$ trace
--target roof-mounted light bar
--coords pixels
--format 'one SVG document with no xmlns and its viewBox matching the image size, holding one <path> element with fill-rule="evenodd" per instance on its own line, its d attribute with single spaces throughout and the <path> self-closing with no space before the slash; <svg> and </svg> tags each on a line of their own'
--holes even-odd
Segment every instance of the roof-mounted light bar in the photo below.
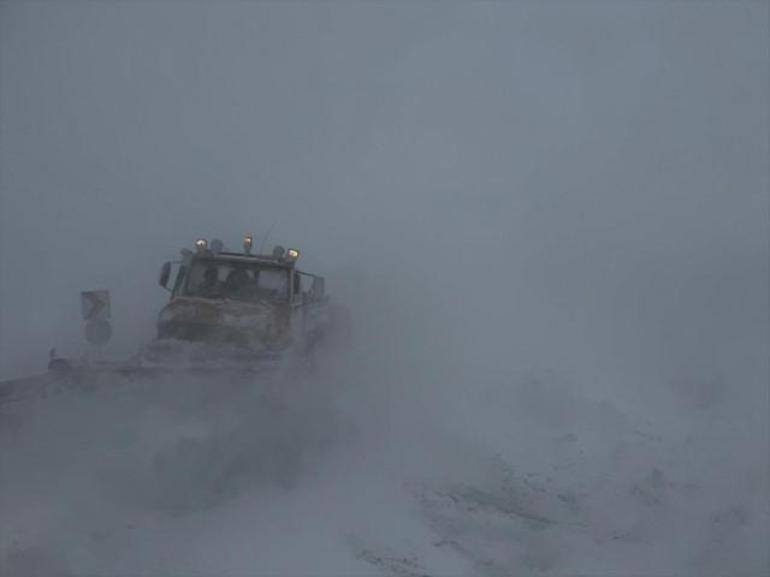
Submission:
<svg viewBox="0 0 770 577">
<path fill-rule="evenodd" d="M 285 249 L 279 245 L 275 246 L 270 257 L 266 255 L 252 255 L 253 243 L 253 236 L 249 234 L 244 236 L 243 241 L 243 254 L 259 258 L 271 258 L 276 261 L 280 261 L 286 263 L 294 263 L 299 259 L 300 255 L 299 249 L 293 248 Z M 204 238 L 199 238 L 195 240 L 195 248 L 197 253 L 208 253 L 219 254 L 224 252 L 224 244 L 218 239 L 214 239 L 210 242 Z"/>
</svg>

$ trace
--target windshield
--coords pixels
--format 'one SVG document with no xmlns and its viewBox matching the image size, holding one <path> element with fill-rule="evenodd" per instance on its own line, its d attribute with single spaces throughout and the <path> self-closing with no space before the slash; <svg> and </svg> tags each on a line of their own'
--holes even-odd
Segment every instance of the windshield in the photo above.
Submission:
<svg viewBox="0 0 770 577">
<path fill-rule="evenodd" d="M 278 267 L 271 267 L 264 264 L 207 260 L 199 260 L 192 265 L 186 285 L 185 295 L 209 298 L 224 298 L 249 301 L 268 300 L 288 300 L 288 271 Z"/>
</svg>

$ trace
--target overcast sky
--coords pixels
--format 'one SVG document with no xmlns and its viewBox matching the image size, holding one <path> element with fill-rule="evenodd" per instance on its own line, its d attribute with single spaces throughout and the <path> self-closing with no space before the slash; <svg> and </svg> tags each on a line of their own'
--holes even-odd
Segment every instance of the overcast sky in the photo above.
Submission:
<svg viewBox="0 0 770 577">
<path fill-rule="evenodd" d="M 49 346 L 81 343 L 78 291 L 103 287 L 112 290 L 117 350 L 151 337 L 153 319 L 165 296 L 155 283 L 159 265 L 198 236 L 219 236 L 233 245 L 248 230 L 259 238 L 273 224 L 273 241 L 301 247 L 306 268 L 327 273 L 343 293 L 363 276 L 388 298 L 387 308 L 428 303 L 470 331 L 499 336 L 486 348 L 494 358 L 512 346 L 527 359 L 561 356 L 566 365 L 657 371 L 672 348 L 706 365 L 722 353 L 727 363 L 753 362 L 756 376 L 767 366 L 756 354 L 768 333 L 768 7 L 765 2 L 393 3 L 337 2 L 3 2 L 0 6 L 0 305 L 0 375 L 12 375 L 42 366 Z"/>
</svg>

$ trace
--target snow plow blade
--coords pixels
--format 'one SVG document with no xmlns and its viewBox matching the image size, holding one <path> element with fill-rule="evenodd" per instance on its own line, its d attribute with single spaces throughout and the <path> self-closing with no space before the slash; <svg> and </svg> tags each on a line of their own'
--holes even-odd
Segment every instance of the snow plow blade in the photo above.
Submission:
<svg viewBox="0 0 770 577">
<path fill-rule="evenodd" d="M 240 364 L 226 363 L 160 364 L 118 363 L 104 363 L 83 365 L 79 366 L 63 359 L 56 359 L 49 367 L 49 372 L 40 375 L 0 382 L 0 406 L 35 399 L 39 399 L 74 392 L 87 392 L 107 388 L 129 386 L 133 383 L 150 380 L 165 381 L 178 379 L 201 378 L 217 382 L 226 382 L 230 383 L 252 381 L 255 377 L 274 370 L 277 365 L 278 357 L 263 357 L 257 362 Z"/>
</svg>

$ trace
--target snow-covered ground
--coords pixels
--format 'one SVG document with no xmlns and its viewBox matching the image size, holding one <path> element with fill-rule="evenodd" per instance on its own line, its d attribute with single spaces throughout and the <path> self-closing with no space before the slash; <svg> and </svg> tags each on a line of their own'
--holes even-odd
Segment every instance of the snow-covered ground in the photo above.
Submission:
<svg viewBox="0 0 770 577">
<path fill-rule="evenodd" d="M 768 507 L 767 414 L 752 395 L 725 397 L 721 383 L 691 383 L 684 391 L 672 387 L 668 407 L 652 414 L 577 394 L 578 385 L 550 371 L 484 379 L 459 397 L 457 383 L 445 388 L 428 373 L 412 374 L 413 381 L 392 380 L 360 351 L 352 361 L 332 352 L 313 368 L 291 364 L 256 383 L 230 383 L 192 378 L 161 381 L 117 382 L 98 389 L 3 406 L 0 448 L 0 553 L 4 575 L 298 575 L 302 574 L 437 575 L 766 575 L 768 571 L 767 542 L 770 514 Z"/>
</svg>

